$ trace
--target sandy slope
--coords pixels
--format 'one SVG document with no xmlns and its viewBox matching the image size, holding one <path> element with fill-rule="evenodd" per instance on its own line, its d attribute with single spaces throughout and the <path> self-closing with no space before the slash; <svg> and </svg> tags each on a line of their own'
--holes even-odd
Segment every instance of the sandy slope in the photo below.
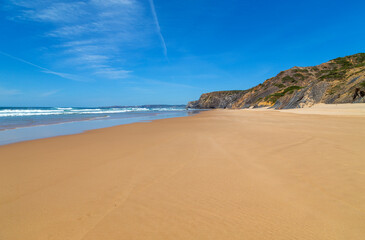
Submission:
<svg viewBox="0 0 365 240">
<path fill-rule="evenodd" d="M 192 117 L 160 120 L 150 123 L 140 123 L 90 131 L 82 134 L 33 141 L 0 147 L 0 240 L 41 240 L 45 239 L 80 240 L 188 239 L 206 240 L 239 239 L 311 239 L 315 240 L 338 239 L 365 240 L 365 117 L 306 115 L 268 111 L 232 111 L 218 110 L 203 113 Z"/>
<path fill-rule="evenodd" d="M 309 108 L 296 108 L 294 109 L 278 110 L 282 112 L 287 112 L 301 114 L 314 114 L 323 115 L 352 116 L 365 116 L 365 105 L 364 103 L 360 103 L 352 104 L 348 103 L 350 104 L 317 104 Z"/>
</svg>

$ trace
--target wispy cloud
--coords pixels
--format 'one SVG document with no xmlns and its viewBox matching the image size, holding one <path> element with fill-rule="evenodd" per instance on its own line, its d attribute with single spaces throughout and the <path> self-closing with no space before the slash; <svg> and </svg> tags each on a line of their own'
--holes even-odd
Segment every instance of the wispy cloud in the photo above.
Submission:
<svg viewBox="0 0 365 240">
<path fill-rule="evenodd" d="M 149 0 L 150 5 L 154 21 L 156 28 L 156 30 L 158 34 L 161 41 L 161 43 L 163 50 L 165 56 L 168 61 L 168 57 L 166 43 L 164 38 L 162 34 L 159 22 L 155 8 L 154 2 L 153 0 Z"/>
<path fill-rule="evenodd" d="M 190 85 L 177 83 L 170 82 L 166 82 L 157 80 L 148 79 L 144 79 L 145 83 L 153 85 L 161 85 L 170 87 L 183 88 L 197 88 L 195 87 Z"/>
<path fill-rule="evenodd" d="M 65 69 L 70 68 L 75 69 L 91 76 L 98 76 L 103 79 L 123 79 L 128 77 L 132 71 L 125 66 L 126 59 L 130 59 L 134 57 L 129 53 L 134 50 L 138 50 L 149 44 L 148 41 L 150 35 L 154 34 L 154 22 L 157 27 L 159 35 L 161 39 L 165 55 L 167 58 L 167 51 L 165 42 L 162 36 L 153 2 L 154 1 L 150 1 L 153 14 L 153 22 L 146 14 L 143 4 L 137 0 L 100 0 L 78 1 L 56 0 L 35 0 L 31 1 L 21 0 L 7 0 L 9 6 L 13 8 L 11 12 L 13 14 L 12 19 L 18 21 L 30 21 L 37 22 L 47 27 L 44 33 L 44 37 L 50 38 L 60 43 L 48 47 L 53 50 L 52 54 L 57 56 L 54 60 Z M 45 72 L 63 77 L 69 78 L 70 76 L 47 69 L 43 69 Z"/>
<path fill-rule="evenodd" d="M 1 95 L 4 96 L 10 96 L 17 95 L 21 94 L 21 91 L 14 89 L 9 89 L 0 87 L 0 97 Z"/>
<path fill-rule="evenodd" d="M 56 72 L 46 68 L 40 66 L 25 60 L 0 51 L 0 54 L 8 57 L 18 61 L 34 67 L 39 69 L 43 72 L 49 74 L 55 75 L 63 78 L 66 79 L 77 81 L 85 81 L 87 80 L 76 75 L 65 73 Z"/>
<path fill-rule="evenodd" d="M 40 95 L 42 97 L 46 97 L 54 95 L 58 93 L 60 91 L 58 90 L 53 90 L 45 92 Z"/>
<path fill-rule="evenodd" d="M 23 10 L 23 14 L 19 16 L 21 18 L 44 22 L 53 22 L 57 23 L 62 22 L 68 23 L 69 22 L 73 22 L 83 16 L 88 14 L 84 9 L 86 3 L 82 2 L 65 3 L 61 2 L 57 2 L 47 6 L 48 7 L 32 9 Z"/>
</svg>

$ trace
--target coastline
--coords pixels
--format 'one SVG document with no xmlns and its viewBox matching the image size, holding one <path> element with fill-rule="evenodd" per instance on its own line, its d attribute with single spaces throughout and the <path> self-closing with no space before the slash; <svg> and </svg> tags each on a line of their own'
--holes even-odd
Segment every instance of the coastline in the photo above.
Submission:
<svg viewBox="0 0 365 240">
<path fill-rule="evenodd" d="M 7 128 L 0 129 L 0 132 L 5 131 L 19 129 L 26 128 L 37 127 L 53 125 L 65 124 L 70 123 L 81 122 L 88 121 L 92 121 L 101 119 L 105 119 L 109 117 L 110 116 L 102 116 L 100 117 L 88 118 L 77 120 L 68 121 L 60 122 L 50 123 L 48 124 L 42 123 L 34 125 L 24 126 L 19 126 Z"/>
<path fill-rule="evenodd" d="M 78 239 L 282 239 L 363 239 L 365 235 L 365 170 L 364 155 L 365 117 L 347 115 L 339 116 L 300 114 L 270 110 L 216 110 L 204 112 L 190 117 L 165 119 L 92 130 L 77 134 L 35 140 L 0 146 L 0 239 Z"/>
<path fill-rule="evenodd" d="M 139 119 L 141 117 L 111 118 L 110 116 L 104 117 L 101 116 L 88 119 L 84 119 L 75 121 L 62 122 L 49 124 L 44 124 L 18 127 L 0 130 L 0 146 L 21 142 L 66 135 L 80 134 L 86 131 L 117 126 L 119 125 L 130 124 L 137 122 L 153 121 L 167 118 L 184 117 L 194 115 L 204 111 L 211 111 L 215 109 L 190 109 L 189 111 L 183 112 L 175 112 L 175 116 L 163 116 L 166 115 L 171 114 L 171 112 L 155 114 L 154 116 L 162 115 L 162 117 L 147 117 Z M 288 113 L 311 115 L 321 115 L 344 116 L 365 116 L 365 103 L 358 103 L 354 104 L 316 104 L 311 107 L 279 110 L 266 107 L 245 109 L 231 109 L 229 110 L 246 111 L 270 111 Z M 45 128 L 49 132 L 44 135 L 39 135 L 39 128 Z M 20 133 L 14 134 L 21 137 L 14 138 L 13 132 L 13 130 L 20 131 Z M 3 136 L 5 131 L 12 131 L 10 132 L 6 132 L 9 136 Z M 13 138 L 15 140 L 3 140 L 7 138 Z M 114 121 L 117 123 L 108 124 L 107 122 L 111 122 Z M 29 136 L 25 138 L 20 135 L 26 135 Z M 29 133 L 24 134 L 28 129 Z M 81 124 L 86 126 L 76 126 Z M 104 125 L 101 121 L 105 120 Z M 102 123 L 100 124 L 92 124 L 94 123 Z M 65 128 L 61 126 L 69 126 Z"/>
<path fill-rule="evenodd" d="M 6 145 L 19 142 L 28 141 L 65 135 L 71 135 L 80 133 L 91 130 L 110 127 L 138 122 L 152 121 L 160 119 L 183 117 L 196 114 L 203 110 L 197 111 L 192 110 L 188 111 L 177 111 L 154 113 L 139 115 L 120 117 L 96 117 L 92 119 L 81 119 L 77 121 L 59 122 L 60 123 L 43 124 L 19 127 L 0 130 L 0 146 Z"/>
</svg>

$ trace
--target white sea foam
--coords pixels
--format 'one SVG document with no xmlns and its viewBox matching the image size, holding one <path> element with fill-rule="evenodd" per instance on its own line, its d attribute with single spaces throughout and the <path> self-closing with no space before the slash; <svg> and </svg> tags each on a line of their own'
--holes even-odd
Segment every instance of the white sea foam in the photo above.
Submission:
<svg viewBox="0 0 365 240">
<path fill-rule="evenodd" d="M 64 108 L 42 109 L 4 109 L 0 109 L 0 117 L 11 117 L 32 116 L 36 116 L 59 115 L 83 114 L 113 114 L 131 112 L 140 112 L 163 111 L 184 111 L 184 109 L 174 108 L 144 108 L 133 107 L 129 108 L 107 108 L 103 109 L 97 108 Z"/>
<path fill-rule="evenodd" d="M 72 109 L 71 112 L 82 112 L 80 113 L 84 112 L 95 111 L 93 112 L 98 111 L 103 111 L 100 109 Z"/>
<path fill-rule="evenodd" d="M 155 111 L 185 111 L 185 109 L 179 108 L 153 108 L 150 110 Z"/>
</svg>

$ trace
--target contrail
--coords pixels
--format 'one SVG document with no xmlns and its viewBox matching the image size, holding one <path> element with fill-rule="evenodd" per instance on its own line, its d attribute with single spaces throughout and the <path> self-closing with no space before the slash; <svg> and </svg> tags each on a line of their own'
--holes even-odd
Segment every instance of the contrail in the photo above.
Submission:
<svg viewBox="0 0 365 240">
<path fill-rule="evenodd" d="M 157 30 L 158 33 L 161 41 L 161 44 L 163 48 L 164 54 L 167 60 L 168 60 L 167 49 L 165 41 L 163 35 L 162 35 L 160 26 L 157 15 L 155 8 L 154 2 L 153 0 L 149 0 L 150 5 L 154 20 Z"/>
<path fill-rule="evenodd" d="M 65 79 L 77 81 L 83 81 L 78 78 L 78 77 L 71 74 L 63 73 L 56 72 L 46 68 L 40 66 L 25 60 L 11 55 L 4 52 L 0 51 L 0 54 L 8 57 L 18 61 L 22 62 L 26 64 L 37 68 L 42 70 L 42 72 L 58 76 Z"/>
</svg>

